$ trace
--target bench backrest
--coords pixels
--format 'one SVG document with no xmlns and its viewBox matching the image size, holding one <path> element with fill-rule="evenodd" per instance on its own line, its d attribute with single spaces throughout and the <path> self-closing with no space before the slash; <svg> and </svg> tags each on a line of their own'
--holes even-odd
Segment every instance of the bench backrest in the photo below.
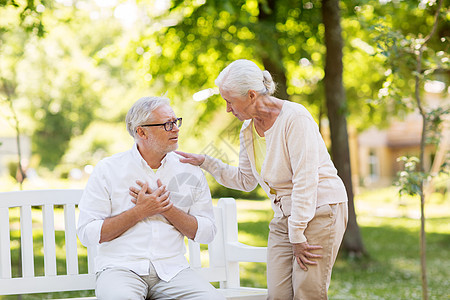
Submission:
<svg viewBox="0 0 450 300">
<path fill-rule="evenodd" d="M 77 205 L 83 190 L 67 190 L 41 190 L 8 192 L 0 193 L 0 295 L 35 293 L 62 291 L 89 290 L 95 288 L 94 259 L 96 252 L 95 246 L 87 249 L 87 260 L 88 270 L 82 274 L 79 269 L 79 260 L 86 255 L 79 256 L 78 252 L 85 251 L 84 247 L 77 243 L 76 228 L 76 221 Z M 189 259 L 191 267 L 199 271 L 204 278 L 211 282 L 220 282 L 220 288 L 239 287 L 239 268 L 238 263 L 241 259 L 240 254 L 246 255 L 244 251 L 232 251 L 237 243 L 237 222 L 235 201 L 231 198 L 222 198 L 214 209 L 218 232 L 213 242 L 208 245 L 209 266 L 202 266 L 200 244 L 189 240 Z M 11 226 L 10 209 L 17 207 L 20 211 L 20 235 L 20 252 L 22 265 L 20 277 L 12 276 L 11 251 L 11 245 L 18 244 L 11 239 Z M 64 213 L 63 229 L 65 236 L 64 257 L 66 261 L 66 272 L 62 275 L 57 270 L 57 260 L 61 249 L 57 249 L 55 241 L 55 229 L 61 229 L 61 222 L 55 222 L 54 206 L 62 206 Z M 44 274 L 36 276 L 34 267 L 35 261 L 33 231 L 42 230 L 43 253 L 44 261 Z M 250 254 L 241 261 L 265 261 L 265 249 L 263 252 Z M 37 217 L 32 212 L 32 207 L 41 207 L 42 215 Z M 34 221 L 41 218 L 42 222 Z"/>
</svg>

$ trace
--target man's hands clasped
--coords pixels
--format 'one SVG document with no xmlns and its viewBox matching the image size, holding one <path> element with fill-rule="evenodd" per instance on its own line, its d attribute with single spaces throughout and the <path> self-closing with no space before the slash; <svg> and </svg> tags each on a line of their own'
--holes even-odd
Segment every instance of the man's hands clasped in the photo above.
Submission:
<svg viewBox="0 0 450 300">
<path fill-rule="evenodd" d="M 132 187 L 129 188 L 129 193 L 133 198 L 131 201 L 136 205 L 135 208 L 138 216 L 140 220 L 150 217 L 157 214 L 162 214 L 172 208 L 173 204 L 171 203 L 169 198 L 170 192 L 166 190 L 166 186 L 158 179 L 157 181 L 158 187 L 154 191 L 147 185 L 149 184 L 138 180 L 136 183 L 141 187 L 140 191 L 138 188 Z"/>
</svg>

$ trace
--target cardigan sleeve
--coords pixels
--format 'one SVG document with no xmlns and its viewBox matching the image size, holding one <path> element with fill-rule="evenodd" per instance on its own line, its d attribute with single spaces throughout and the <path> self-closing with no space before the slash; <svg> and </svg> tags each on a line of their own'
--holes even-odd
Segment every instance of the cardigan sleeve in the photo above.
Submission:
<svg viewBox="0 0 450 300">
<path fill-rule="evenodd" d="M 306 116 L 299 116 L 292 120 L 287 129 L 287 135 L 286 140 L 292 172 L 292 183 L 293 185 L 291 197 L 291 214 L 288 219 L 289 238 L 291 243 L 301 243 L 307 241 L 304 232 L 309 221 L 314 217 L 316 208 L 319 173 L 319 150 L 318 135 L 320 135 L 318 131 L 317 125 L 314 120 Z"/>
<path fill-rule="evenodd" d="M 220 184 L 226 187 L 248 192 L 253 190 L 257 187 L 258 182 L 253 173 L 245 145 L 243 130 L 242 128 L 239 136 L 240 142 L 239 163 L 238 167 L 229 165 L 222 162 L 221 160 L 205 155 L 205 160 L 200 167 L 210 173 L 216 180 Z"/>
</svg>

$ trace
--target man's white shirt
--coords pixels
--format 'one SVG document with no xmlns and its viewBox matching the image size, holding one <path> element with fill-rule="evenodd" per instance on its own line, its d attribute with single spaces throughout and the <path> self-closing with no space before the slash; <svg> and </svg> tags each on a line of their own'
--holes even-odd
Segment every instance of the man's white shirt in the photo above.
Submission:
<svg viewBox="0 0 450 300">
<path fill-rule="evenodd" d="M 129 194 L 129 187 L 133 186 L 140 188 L 136 183 L 136 179 L 147 183 L 152 190 L 157 188 L 156 179 L 160 179 L 170 193 L 170 200 L 174 206 L 195 217 L 198 223 L 198 227 L 194 241 L 206 244 L 213 240 L 216 230 L 210 192 L 209 188 L 201 168 L 179 162 L 180 156 L 172 152 L 166 155 L 156 173 L 148 165 L 140 154 L 135 143 L 132 149 L 104 159 L 98 163 L 90 177 L 79 205 L 80 212 L 77 231 L 80 240 L 84 246 L 98 245 L 98 253 L 95 261 L 96 271 L 100 271 L 110 267 L 124 267 L 140 275 L 148 275 L 150 261 L 153 264 L 158 275 L 163 281 L 168 281 L 181 271 L 189 266 L 185 256 L 185 250 L 184 236 L 160 214 L 144 219 L 115 239 L 108 242 L 99 243 L 101 230 L 103 222 L 106 218 L 118 215 L 134 206 L 132 198 Z"/>
</svg>

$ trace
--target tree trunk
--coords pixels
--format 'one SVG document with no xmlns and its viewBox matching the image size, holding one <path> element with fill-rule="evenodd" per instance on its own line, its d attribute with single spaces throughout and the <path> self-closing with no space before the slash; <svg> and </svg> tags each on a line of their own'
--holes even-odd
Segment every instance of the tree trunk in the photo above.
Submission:
<svg viewBox="0 0 450 300">
<path fill-rule="evenodd" d="M 343 249 L 349 253 L 359 256 L 365 254 L 365 250 L 356 217 L 354 206 L 350 161 L 349 148 L 346 118 L 346 99 L 342 76 L 343 72 L 342 54 L 343 42 L 341 34 L 339 0 L 322 0 L 322 15 L 325 31 L 326 58 L 325 67 L 325 77 L 324 77 L 326 101 L 330 126 L 331 139 L 332 147 L 331 146 L 333 160 L 340 176 L 345 184 L 348 197 L 348 223 L 343 242 Z"/>
<path fill-rule="evenodd" d="M 424 177 L 420 181 L 420 209 L 421 215 L 420 238 L 420 247 L 421 269 L 422 295 L 423 300 L 428 300 L 427 268 L 426 261 L 426 245 L 425 216 L 425 206 Z M 425 112 L 422 106 L 422 102 L 420 98 L 420 79 L 418 75 L 415 75 L 415 98 L 420 114 L 422 118 L 422 129 L 420 147 L 420 156 L 419 160 L 418 171 L 420 174 L 424 174 L 424 158 L 426 141 L 427 127 L 427 117 Z M 426 42 L 420 47 L 419 52 L 417 59 L 417 70 L 419 75 L 421 71 L 423 48 Z"/>
<path fill-rule="evenodd" d="M 444 0 L 439 0 L 435 14 L 434 19 L 433 27 L 430 33 L 425 38 L 418 50 L 416 60 L 417 63 L 415 77 L 415 98 L 418 109 L 422 118 L 422 130 L 420 146 L 420 154 L 419 167 L 418 171 L 420 174 L 424 174 L 424 159 L 426 142 L 427 128 L 427 115 L 423 107 L 420 94 L 421 77 L 417 74 L 422 74 L 422 66 L 423 52 L 428 42 L 436 31 L 439 20 L 439 16 L 443 1 Z M 425 197 L 424 184 L 425 178 L 422 178 L 420 182 L 420 206 L 421 216 L 420 239 L 421 274 L 422 288 L 422 300 L 428 300 L 427 266 L 426 259 L 426 250 L 425 209 Z"/>
<path fill-rule="evenodd" d="M 287 80 L 285 75 L 285 71 L 281 66 L 281 62 L 275 63 L 274 63 L 272 58 L 270 56 L 268 57 L 264 57 L 262 58 L 265 69 L 269 71 L 273 77 L 273 78 L 277 85 L 276 90 L 274 96 L 281 99 L 285 100 L 289 100 L 289 96 L 287 93 Z"/>
</svg>

